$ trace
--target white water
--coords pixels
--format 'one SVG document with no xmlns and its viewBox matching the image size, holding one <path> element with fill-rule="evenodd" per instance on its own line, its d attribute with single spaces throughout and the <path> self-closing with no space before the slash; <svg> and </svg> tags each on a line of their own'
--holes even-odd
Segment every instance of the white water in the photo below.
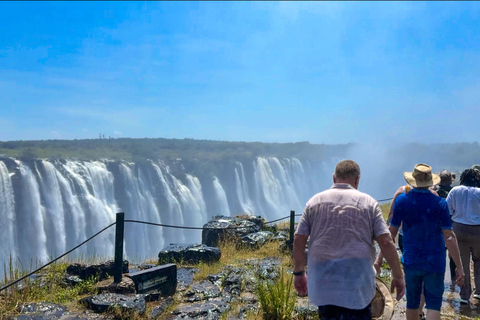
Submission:
<svg viewBox="0 0 480 320">
<path fill-rule="evenodd" d="M 25 269 L 36 263 L 45 263 L 72 248 L 115 221 L 117 212 L 125 212 L 125 219 L 180 226 L 202 227 L 212 215 L 227 215 L 244 213 L 264 216 L 268 221 L 288 216 L 291 209 L 300 214 L 306 201 L 315 193 L 331 186 L 331 175 L 323 182 L 325 164 L 312 164 L 294 159 L 258 158 L 251 163 L 236 162 L 230 165 L 230 172 L 202 180 L 188 172 L 177 175 L 172 174 L 169 167 L 162 162 L 150 162 L 141 164 L 105 161 L 39 160 L 26 163 L 16 160 L 0 159 L 0 265 L 1 273 L 10 256 Z M 134 261 L 155 257 L 162 248 L 170 243 L 201 243 L 201 230 L 193 230 L 162 227 L 125 222 L 125 258 Z M 113 257 L 115 228 L 111 228 L 69 255 L 70 259 L 94 257 L 108 259 Z"/>
</svg>

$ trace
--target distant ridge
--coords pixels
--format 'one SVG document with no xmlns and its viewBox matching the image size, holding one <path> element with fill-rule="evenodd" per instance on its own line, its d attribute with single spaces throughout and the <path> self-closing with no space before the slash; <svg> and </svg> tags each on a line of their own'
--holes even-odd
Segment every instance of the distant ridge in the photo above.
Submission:
<svg viewBox="0 0 480 320">
<path fill-rule="evenodd" d="M 311 144 L 307 141 L 290 143 L 239 142 L 229 141 L 200 140 L 190 139 L 139 138 L 103 138 L 99 139 L 65 140 L 48 140 L 8 141 L 0 142 L 0 155 L 25 159 L 42 158 L 73 158 L 89 160 L 102 159 L 137 161 L 149 159 L 156 160 L 173 160 L 179 158 L 191 158 L 212 161 L 231 159 L 243 159 L 261 156 L 288 157 L 296 157 L 302 159 L 322 159 L 325 155 L 332 156 L 343 156 L 353 144 L 328 145 L 324 144 Z"/>
</svg>

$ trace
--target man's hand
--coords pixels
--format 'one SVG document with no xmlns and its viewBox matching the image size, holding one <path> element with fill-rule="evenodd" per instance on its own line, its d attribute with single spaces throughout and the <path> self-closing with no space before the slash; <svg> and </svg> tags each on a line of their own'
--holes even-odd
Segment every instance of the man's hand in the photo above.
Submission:
<svg viewBox="0 0 480 320">
<path fill-rule="evenodd" d="M 455 283 L 456 285 L 461 287 L 463 285 L 465 278 L 465 274 L 463 270 L 463 269 L 456 268 L 456 276 Z"/>
<path fill-rule="evenodd" d="M 299 276 L 294 276 L 294 286 L 299 296 L 306 296 L 308 295 L 308 291 L 307 276 L 308 275 L 304 274 Z"/>
<path fill-rule="evenodd" d="M 398 301 L 404 296 L 405 292 L 405 280 L 402 276 L 401 278 L 392 278 L 391 287 L 391 293 L 393 293 L 395 289 L 396 291 L 396 300 Z"/>
</svg>

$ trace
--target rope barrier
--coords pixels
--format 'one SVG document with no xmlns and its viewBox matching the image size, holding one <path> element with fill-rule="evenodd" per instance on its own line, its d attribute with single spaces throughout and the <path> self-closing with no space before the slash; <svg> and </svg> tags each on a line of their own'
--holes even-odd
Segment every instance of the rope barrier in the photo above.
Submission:
<svg viewBox="0 0 480 320">
<path fill-rule="evenodd" d="M 7 285 L 0 288 L 0 292 L 23 280 L 27 278 L 60 259 L 67 255 L 81 246 L 94 238 L 109 228 L 116 224 L 117 223 L 113 223 L 111 224 L 95 234 L 75 247 L 58 257 L 39 268 L 20 278 Z"/>
<path fill-rule="evenodd" d="M 94 238 L 117 223 L 112 223 L 78 245 L 63 254 L 37 269 L 18 279 L 7 285 L 0 288 L 0 292 L 25 279 L 36 273 L 46 267 L 62 258 L 75 250 L 81 246 Z M 202 227 L 198 227 L 180 226 L 164 224 L 135 220 L 128 219 L 123 221 L 125 222 L 138 223 L 143 224 L 164 227 L 173 228 L 194 230 L 213 229 L 217 229 L 219 228 Z M 269 224 L 290 218 L 290 216 L 286 216 L 272 221 L 265 222 L 265 224 Z M 246 227 L 237 226 L 235 227 L 227 227 L 222 229 L 237 229 L 248 228 Z M 388 201 L 394 199 L 392 198 L 378 200 L 378 202 Z M 299 217 L 303 215 L 300 214 L 296 214 L 295 217 Z"/>
<path fill-rule="evenodd" d="M 211 229 L 217 229 L 219 228 L 207 227 L 200 227 L 180 226 L 172 225 L 156 223 L 149 222 L 137 220 L 126 219 L 125 222 L 139 223 L 142 224 L 157 226 L 164 227 L 182 229 L 196 230 Z M 281 218 L 267 222 L 264 224 L 268 224 L 280 221 L 289 218 L 289 216 L 288 216 Z M 233 226 L 231 227 L 221 228 L 224 229 L 239 229 L 246 228 L 248 227 L 242 226 Z"/>
<path fill-rule="evenodd" d="M 381 202 L 393 200 L 393 198 L 389 198 L 385 199 L 377 200 L 377 202 Z"/>
</svg>

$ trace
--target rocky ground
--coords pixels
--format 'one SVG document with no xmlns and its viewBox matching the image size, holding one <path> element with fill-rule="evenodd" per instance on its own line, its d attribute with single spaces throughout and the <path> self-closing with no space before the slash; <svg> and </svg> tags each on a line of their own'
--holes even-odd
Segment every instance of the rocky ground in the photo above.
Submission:
<svg viewBox="0 0 480 320">
<path fill-rule="evenodd" d="M 258 279 L 272 280 L 278 276 L 282 261 L 277 257 L 268 257 L 261 259 L 238 260 L 235 266 L 227 265 L 218 273 L 209 275 L 207 280 L 194 281 L 194 274 L 199 271 L 194 267 L 177 269 L 176 288 L 175 292 L 175 278 L 170 278 L 175 293 L 173 297 L 166 297 L 159 293 L 136 294 L 134 281 L 129 276 L 131 272 L 155 267 L 155 265 L 132 266 L 128 267 L 128 262 L 124 261 L 124 276 L 120 284 L 113 284 L 113 279 L 107 275 L 111 273 L 111 263 L 92 266 L 79 266 L 75 264 L 68 267 L 65 282 L 65 286 L 72 286 L 80 281 L 94 275 L 104 279 L 97 284 L 100 294 L 73 301 L 67 306 L 54 304 L 47 301 L 39 303 L 24 304 L 18 306 L 19 315 L 0 315 L 1 320 L 7 319 L 24 320 L 44 320 L 48 319 L 73 320 L 130 319 L 129 314 L 135 315 L 135 319 L 151 319 L 174 320 L 186 319 L 197 320 L 213 320 L 226 319 L 221 315 L 229 310 L 228 320 L 246 319 L 246 313 L 258 311 L 259 305 L 255 290 Z M 480 314 L 480 301 L 472 301 L 467 305 L 459 305 L 459 287 L 450 288 L 451 280 L 447 271 L 445 281 L 445 290 L 442 308 L 442 319 L 464 320 L 478 318 Z M 169 254 L 178 254 L 177 249 L 184 254 L 182 260 L 187 261 L 194 258 L 202 251 L 205 256 L 203 260 L 219 259 L 219 255 L 213 253 L 202 245 L 186 246 L 175 245 L 161 252 L 158 256 L 168 260 Z M 253 250 L 268 241 L 279 241 L 284 244 L 287 238 L 286 232 L 281 231 L 276 234 L 263 231 L 258 232 L 259 227 L 241 238 L 245 245 L 251 245 Z M 307 297 L 296 297 L 296 311 L 299 320 L 317 319 L 317 307 L 309 304 Z M 392 320 L 405 319 L 406 301 L 405 297 L 395 304 Z M 121 311 L 115 315 L 103 312 L 113 304 Z M 219 236 L 210 234 L 205 240 L 205 243 Z M 226 223 L 222 218 L 221 223 Z"/>
</svg>

